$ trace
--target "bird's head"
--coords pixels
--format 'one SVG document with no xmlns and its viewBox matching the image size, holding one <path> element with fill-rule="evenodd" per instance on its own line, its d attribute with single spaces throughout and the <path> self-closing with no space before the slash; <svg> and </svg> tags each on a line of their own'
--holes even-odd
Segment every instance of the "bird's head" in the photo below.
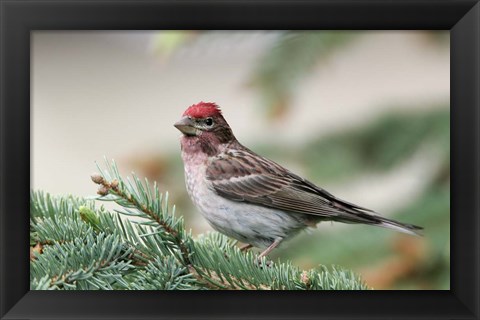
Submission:
<svg viewBox="0 0 480 320">
<path fill-rule="evenodd" d="M 187 137 L 195 137 L 212 142 L 223 143 L 228 142 L 234 138 L 233 134 L 228 124 L 223 117 L 221 110 L 215 103 L 207 102 L 200 102 L 189 107 L 183 114 L 181 119 L 173 125 Z"/>
</svg>

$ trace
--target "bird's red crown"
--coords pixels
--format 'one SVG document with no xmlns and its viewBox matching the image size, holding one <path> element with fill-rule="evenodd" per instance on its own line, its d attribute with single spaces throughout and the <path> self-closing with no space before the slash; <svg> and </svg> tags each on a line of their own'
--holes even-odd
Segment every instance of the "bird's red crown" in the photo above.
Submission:
<svg viewBox="0 0 480 320">
<path fill-rule="evenodd" d="M 187 109 L 183 114 L 183 116 L 189 116 L 195 118 L 201 118 L 210 117 L 218 115 L 221 115 L 221 111 L 217 104 L 209 102 L 200 102 L 198 103 L 193 105 L 188 108 Z"/>
</svg>

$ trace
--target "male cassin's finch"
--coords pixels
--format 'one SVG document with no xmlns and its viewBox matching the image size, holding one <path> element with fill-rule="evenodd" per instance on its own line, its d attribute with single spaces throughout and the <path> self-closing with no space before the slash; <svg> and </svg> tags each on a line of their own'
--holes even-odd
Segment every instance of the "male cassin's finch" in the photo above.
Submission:
<svg viewBox="0 0 480 320">
<path fill-rule="evenodd" d="M 321 221 L 335 221 L 347 223 L 359 223 L 384 227 L 411 234 L 417 234 L 421 227 L 402 223 L 381 217 L 371 210 L 363 208 L 340 199 L 325 190 L 298 176 L 276 163 L 253 152 L 238 142 L 217 105 L 213 103 L 201 102 L 189 107 L 174 126 L 183 133 L 181 144 L 187 190 L 193 202 L 213 228 L 226 235 L 252 246 L 265 249 L 259 257 L 265 256 L 281 242 L 309 226 L 313 227 Z"/>
</svg>

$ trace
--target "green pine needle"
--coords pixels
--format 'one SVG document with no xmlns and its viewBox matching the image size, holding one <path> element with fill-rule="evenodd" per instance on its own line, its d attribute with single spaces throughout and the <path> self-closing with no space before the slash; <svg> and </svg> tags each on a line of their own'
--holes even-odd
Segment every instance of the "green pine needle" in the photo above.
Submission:
<svg viewBox="0 0 480 320">
<path fill-rule="evenodd" d="M 62 197 L 52 197 L 47 193 L 31 192 L 31 211 L 30 234 L 32 248 L 30 280 L 32 290 L 60 289 L 65 290 L 187 290 L 223 289 L 233 290 L 359 290 L 368 288 L 354 273 L 335 267 L 303 271 L 289 262 L 270 262 L 263 258 L 258 263 L 254 252 L 241 252 L 234 241 L 214 231 L 195 238 L 185 230 L 183 218 L 175 215 L 175 208 L 168 205 L 168 193 L 161 194 L 156 183 L 152 185 L 146 180 L 140 180 L 134 173 L 131 179 L 121 177 L 115 162 L 105 161 L 105 170 L 99 167 L 100 176 L 91 177 L 99 186 L 99 201 L 115 201 L 120 208 L 111 213 L 103 207 L 97 208 L 94 201 L 70 196 Z"/>
</svg>

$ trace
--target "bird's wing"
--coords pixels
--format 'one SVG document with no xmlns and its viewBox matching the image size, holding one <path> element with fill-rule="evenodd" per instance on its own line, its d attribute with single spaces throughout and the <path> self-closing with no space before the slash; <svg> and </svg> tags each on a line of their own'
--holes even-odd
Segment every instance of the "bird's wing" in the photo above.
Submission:
<svg viewBox="0 0 480 320">
<path fill-rule="evenodd" d="M 369 217 L 362 217 L 363 215 L 370 216 L 364 211 L 370 211 L 339 199 L 322 189 L 292 173 L 271 160 L 259 156 L 244 147 L 233 151 L 228 151 L 212 159 L 207 167 L 207 178 L 211 183 L 214 190 L 220 195 L 230 200 L 251 203 L 285 211 L 301 213 L 342 220 L 360 222 L 367 222 Z"/>
</svg>

